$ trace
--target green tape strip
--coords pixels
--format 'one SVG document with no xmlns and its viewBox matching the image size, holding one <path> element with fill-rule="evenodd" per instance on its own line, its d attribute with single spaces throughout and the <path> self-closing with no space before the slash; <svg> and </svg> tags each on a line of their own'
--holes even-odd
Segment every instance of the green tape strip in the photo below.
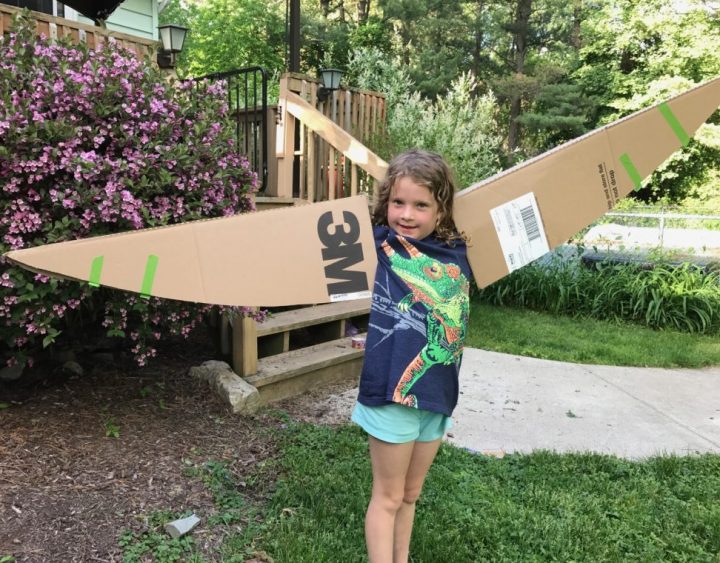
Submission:
<svg viewBox="0 0 720 563">
<path fill-rule="evenodd" d="M 670 108 L 666 103 L 660 103 L 659 108 L 661 113 L 670 126 L 673 131 L 681 142 L 682 146 L 686 146 L 690 142 L 690 137 L 684 129 L 680 122 Z"/>
<path fill-rule="evenodd" d="M 640 189 L 642 182 L 642 178 L 640 174 L 627 153 L 625 153 L 620 156 L 620 161 L 627 173 L 631 179 L 634 185 L 634 189 L 636 190 Z"/>
<path fill-rule="evenodd" d="M 159 260 L 156 255 L 148 255 L 143 281 L 141 289 L 141 297 L 148 299 L 151 295 L 152 288 Z"/>
<path fill-rule="evenodd" d="M 95 287 L 99 287 L 100 285 L 101 272 L 102 272 L 104 256 L 97 256 L 92 261 L 90 273 L 88 282 L 90 286 Z"/>
</svg>

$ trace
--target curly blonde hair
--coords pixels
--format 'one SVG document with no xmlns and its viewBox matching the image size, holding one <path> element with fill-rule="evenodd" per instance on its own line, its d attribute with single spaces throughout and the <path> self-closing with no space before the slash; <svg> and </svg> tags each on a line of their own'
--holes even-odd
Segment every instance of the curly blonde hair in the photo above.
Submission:
<svg viewBox="0 0 720 563">
<path fill-rule="evenodd" d="M 416 184 L 426 187 L 438 203 L 438 220 L 434 233 L 436 238 L 450 245 L 457 240 L 466 240 L 464 234 L 458 232 L 453 220 L 453 205 L 456 188 L 452 171 L 441 156 L 429 151 L 418 149 L 411 149 L 398 155 L 390 162 L 387 174 L 376 193 L 376 198 L 372 216 L 373 225 L 387 225 L 388 206 L 393 185 L 402 177 L 410 177 Z"/>
</svg>

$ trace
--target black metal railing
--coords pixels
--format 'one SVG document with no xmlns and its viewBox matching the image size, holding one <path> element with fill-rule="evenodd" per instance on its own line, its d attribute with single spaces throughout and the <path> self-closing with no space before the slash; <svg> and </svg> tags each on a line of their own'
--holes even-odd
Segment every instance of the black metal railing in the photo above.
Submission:
<svg viewBox="0 0 720 563">
<path fill-rule="evenodd" d="M 260 185 L 258 190 L 263 193 L 267 186 L 268 170 L 268 130 L 267 115 L 268 81 L 267 72 L 264 68 L 257 66 L 210 74 L 192 79 L 196 81 L 207 80 L 223 80 L 227 81 L 229 111 L 235 122 L 236 143 L 239 151 L 247 156 L 252 168 L 257 174 Z M 258 96 L 258 86 L 261 90 Z"/>
</svg>

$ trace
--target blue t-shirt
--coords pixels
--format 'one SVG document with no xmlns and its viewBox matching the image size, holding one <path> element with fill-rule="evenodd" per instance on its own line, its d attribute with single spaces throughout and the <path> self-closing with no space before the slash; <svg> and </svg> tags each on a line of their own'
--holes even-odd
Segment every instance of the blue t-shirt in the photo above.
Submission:
<svg viewBox="0 0 720 563">
<path fill-rule="evenodd" d="M 469 311 L 469 281 L 471 274 L 466 255 L 466 245 L 460 239 L 450 246 L 431 235 L 421 240 L 401 236 L 387 226 L 375 226 L 374 231 L 378 260 L 358 401 L 368 407 L 397 403 L 450 416 L 458 400 L 458 378 Z"/>
</svg>

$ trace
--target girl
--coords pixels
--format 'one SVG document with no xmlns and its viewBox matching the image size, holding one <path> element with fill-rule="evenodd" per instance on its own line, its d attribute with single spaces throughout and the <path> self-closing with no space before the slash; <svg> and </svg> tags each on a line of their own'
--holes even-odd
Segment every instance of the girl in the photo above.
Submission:
<svg viewBox="0 0 720 563">
<path fill-rule="evenodd" d="M 443 436 L 451 425 L 450 416 L 458 399 L 458 376 L 468 315 L 470 270 L 466 257 L 465 241 L 455 228 L 452 217 L 455 188 L 449 168 L 438 154 L 413 149 L 396 157 L 390 164 L 387 176 L 379 190 L 373 216 L 378 263 L 358 399 L 351 418 L 368 433 L 373 477 L 372 493 L 366 516 L 365 533 L 370 563 L 407 562 L 416 503 L 426 475 L 438 450 Z"/>
</svg>

